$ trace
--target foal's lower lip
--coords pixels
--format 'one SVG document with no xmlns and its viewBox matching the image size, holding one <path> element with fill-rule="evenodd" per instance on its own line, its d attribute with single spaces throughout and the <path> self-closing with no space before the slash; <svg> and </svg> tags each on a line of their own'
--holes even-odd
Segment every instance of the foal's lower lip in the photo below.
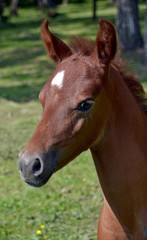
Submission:
<svg viewBox="0 0 147 240">
<path fill-rule="evenodd" d="M 36 178 L 36 182 L 34 181 L 27 181 L 25 178 L 24 181 L 31 186 L 35 187 L 38 188 L 36 187 L 40 187 L 44 185 L 45 185 L 52 175 L 54 173 L 52 173 L 50 174 L 43 179 Z"/>
</svg>

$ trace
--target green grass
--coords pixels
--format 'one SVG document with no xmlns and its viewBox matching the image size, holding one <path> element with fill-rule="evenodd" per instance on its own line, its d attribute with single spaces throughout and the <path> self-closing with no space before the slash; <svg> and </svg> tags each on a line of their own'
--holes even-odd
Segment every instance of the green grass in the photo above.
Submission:
<svg viewBox="0 0 147 240">
<path fill-rule="evenodd" d="M 40 118 L 42 109 L 37 99 L 39 91 L 54 69 L 53 63 L 48 60 L 40 39 L 40 25 L 46 14 L 30 7 L 29 9 L 21 9 L 17 18 L 12 18 L 8 23 L 4 24 L 0 23 L 0 144 L 0 183 L 1 187 L 0 208 L 0 240 L 29 240 L 44 239 L 45 234 L 49 240 L 96 240 L 97 226 L 97 221 L 102 204 L 102 196 L 93 163 L 89 152 L 84 153 L 66 167 L 55 174 L 45 186 L 39 189 L 35 189 L 28 186 L 21 180 L 17 169 L 18 159 L 18 154 L 31 136 Z M 72 35 L 79 35 L 95 39 L 98 27 L 98 23 L 91 20 L 91 6 L 90 1 L 81 5 L 71 4 L 67 7 L 59 6 L 58 10 L 59 16 L 55 20 L 49 19 L 50 29 L 65 41 Z M 98 15 L 101 17 L 107 18 L 113 22 L 115 17 L 116 9 L 104 1 L 99 1 Z M 146 75 L 147 71 L 143 65 L 136 61 L 132 64 L 141 77 L 145 87 L 147 80 Z M 40 229 L 42 223 L 45 227 L 41 236 L 36 235 L 36 230 Z M 143 15 L 144 5 L 141 5 L 141 12 Z M 141 24 L 143 27 L 143 20 Z"/>
</svg>

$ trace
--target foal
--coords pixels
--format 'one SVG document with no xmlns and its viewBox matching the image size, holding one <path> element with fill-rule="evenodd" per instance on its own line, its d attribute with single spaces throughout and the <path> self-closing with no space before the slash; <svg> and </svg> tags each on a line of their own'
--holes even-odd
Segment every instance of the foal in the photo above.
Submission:
<svg viewBox="0 0 147 240">
<path fill-rule="evenodd" d="M 50 58 L 54 60 L 57 64 L 56 69 L 51 77 L 44 86 L 39 95 L 43 108 L 43 114 L 40 122 L 32 138 L 20 155 L 20 161 L 19 165 L 21 174 L 26 182 L 31 185 L 38 187 L 46 183 L 53 173 L 67 164 L 83 151 L 89 148 L 92 154 L 102 189 L 104 193 L 104 205 L 100 217 L 98 231 L 98 240 L 142 240 L 147 239 L 147 146 L 147 108 L 145 104 L 144 91 L 140 83 L 135 77 L 124 70 L 121 62 L 114 59 L 116 53 L 117 43 L 115 30 L 112 24 L 105 20 L 99 21 L 100 27 L 96 40 L 96 44 L 80 39 L 75 39 L 70 47 L 69 47 L 49 31 L 47 20 L 42 23 L 42 37 Z"/>
</svg>

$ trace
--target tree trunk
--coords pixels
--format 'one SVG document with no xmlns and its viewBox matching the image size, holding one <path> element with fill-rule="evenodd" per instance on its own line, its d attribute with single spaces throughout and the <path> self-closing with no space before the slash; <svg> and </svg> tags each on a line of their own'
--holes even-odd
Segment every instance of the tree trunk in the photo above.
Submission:
<svg viewBox="0 0 147 240">
<path fill-rule="evenodd" d="M 98 0 L 93 0 L 93 4 L 92 2 L 93 6 L 93 20 L 96 20 L 96 1 Z"/>
<path fill-rule="evenodd" d="M 13 16 L 19 15 L 18 14 L 18 8 L 19 0 L 11 0 L 10 10 L 10 14 Z"/>
<path fill-rule="evenodd" d="M 68 0 L 62 0 L 62 4 L 65 5 L 69 4 L 68 3 Z"/>
<path fill-rule="evenodd" d="M 146 65 L 147 63 L 147 0 L 146 1 L 146 8 L 145 13 L 144 26 L 144 47 L 145 51 L 144 52 L 145 57 L 144 61 Z"/>
<path fill-rule="evenodd" d="M 143 40 L 140 31 L 139 21 L 138 4 L 138 0 L 118 0 L 116 1 L 115 1 L 117 6 L 118 12 L 116 20 L 116 24 L 118 33 L 119 42 L 122 49 L 126 51 L 131 50 L 135 50 L 139 48 L 143 48 Z"/>
<path fill-rule="evenodd" d="M 5 4 L 3 0 L 0 0 L 0 17 L 2 17 L 3 16 Z"/>
</svg>

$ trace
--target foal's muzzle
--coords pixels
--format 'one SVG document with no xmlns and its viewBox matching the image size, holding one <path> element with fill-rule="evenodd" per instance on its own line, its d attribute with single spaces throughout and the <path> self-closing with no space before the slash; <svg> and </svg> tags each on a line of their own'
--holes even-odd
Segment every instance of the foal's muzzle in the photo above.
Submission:
<svg viewBox="0 0 147 240">
<path fill-rule="evenodd" d="M 56 169 L 57 165 L 57 160 L 58 152 L 54 150 L 49 152 L 50 153 L 28 154 L 24 152 L 23 151 L 20 155 L 19 162 L 19 170 L 22 177 L 25 182 L 35 187 L 39 187 L 45 184 L 51 176 Z"/>
</svg>

